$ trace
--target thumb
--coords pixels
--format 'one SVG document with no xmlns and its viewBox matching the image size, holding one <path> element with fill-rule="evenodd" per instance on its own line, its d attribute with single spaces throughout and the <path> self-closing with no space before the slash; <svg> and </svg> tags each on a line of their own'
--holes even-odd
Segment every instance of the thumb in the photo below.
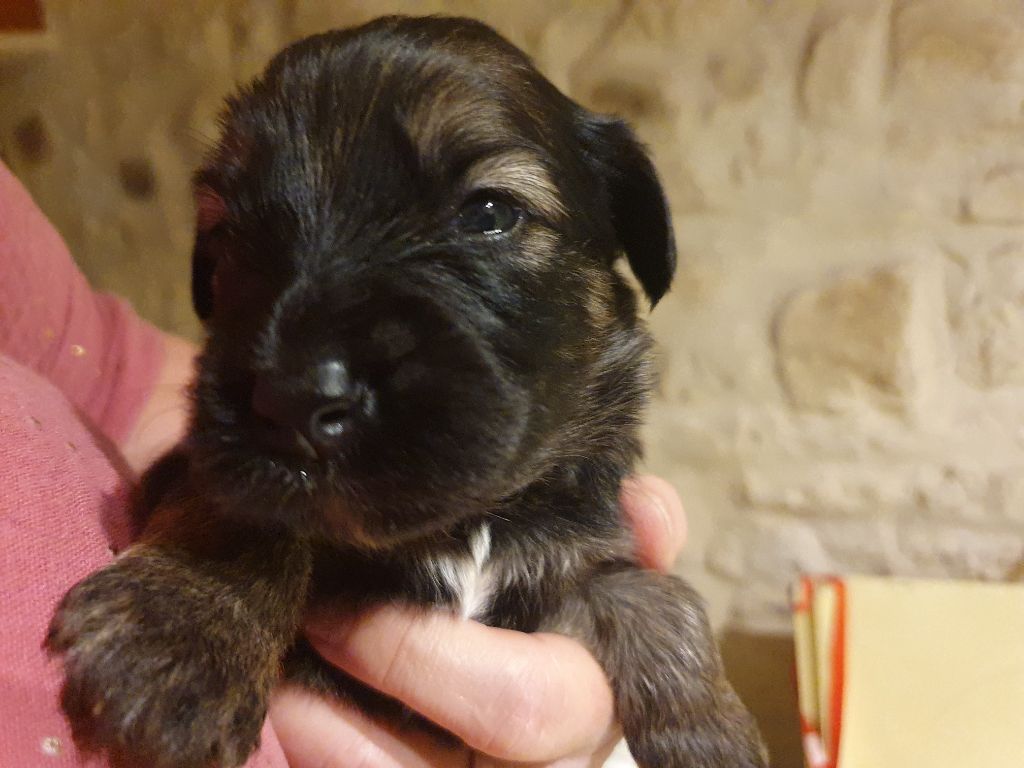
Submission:
<svg viewBox="0 0 1024 768">
<path fill-rule="evenodd" d="M 637 545 L 637 555 L 644 566 L 664 572 L 670 570 L 684 546 L 687 535 L 687 520 L 679 495 L 669 483 L 657 477 L 648 475 L 638 475 L 626 479 L 623 483 L 620 497 L 623 511 L 631 525 Z"/>
</svg>

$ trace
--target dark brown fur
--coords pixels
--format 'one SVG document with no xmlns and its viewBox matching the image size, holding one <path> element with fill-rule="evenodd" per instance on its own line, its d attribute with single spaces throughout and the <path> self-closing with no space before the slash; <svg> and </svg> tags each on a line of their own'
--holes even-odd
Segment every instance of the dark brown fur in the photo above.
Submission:
<svg viewBox="0 0 1024 768">
<path fill-rule="evenodd" d="M 468 20 L 387 18 L 361 28 L 305 40 L 279 55 L 260 79 L 229 102 L 221 143 L 197 179 L 200 213 L 194 260 L 194 300 L 210 336 L 199 365 L 190 437 L 148 474 L 137 508 L 146 530 L 134 548 L 72 589 L 57 610 L 47 643 L 65 662 L 64 706 L 81 745 L 156 768 L 238 766 L 254 747 L 280 663 L 289 677 L 387 716 L 408 717 L 402 708 L 327 667 L 298 636 L 300 612 L 310 601 L 350 612 L 385 600 L 461 609 L 496 627 L 562 632 L 587 644 L 608 673 L 629 747 L 643 768 L 752 768 L 766 764 L 755 726 L 727 682 L 698 596 L 678 578 L 640 570 L 616 498 L 639 453 L 637 425 L 649 388 L 649 337 L 637 318 L 634 295 L 613 267 L 623 253 L 653 305 L 669 286 L 676 258 L 665 199 L 651 164 L 625 124 L 584 110 L 557 92 L 518 51 L 483 25 Z M 325 397 L 324 360 L 344 371 L 345 393 L 359 393 L 330 419 L 342 436 L 315 446 L 286 423 L 303 397 Z M 482 200 L 518 218 L 502 227 L 476 225 Z M 457 569 L 471 566 L 490 591 L 472 605 Z M 328 440 L 315 422 L 309 438 Z"/>
</svg>

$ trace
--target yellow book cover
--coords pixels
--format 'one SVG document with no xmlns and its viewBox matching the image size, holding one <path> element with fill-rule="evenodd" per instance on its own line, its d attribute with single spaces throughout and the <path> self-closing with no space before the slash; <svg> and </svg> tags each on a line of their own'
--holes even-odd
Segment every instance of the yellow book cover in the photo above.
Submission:
<svg viewBox="0 0 1024 768">
<path fill-rule="evenodd" d="M 792 601 L 796 648 L 798 697 L 807 767 L 817 768 L 1024 768 L 1024 585 L 859 577 L 805 577 L 794 587 Z"/>
</svg>

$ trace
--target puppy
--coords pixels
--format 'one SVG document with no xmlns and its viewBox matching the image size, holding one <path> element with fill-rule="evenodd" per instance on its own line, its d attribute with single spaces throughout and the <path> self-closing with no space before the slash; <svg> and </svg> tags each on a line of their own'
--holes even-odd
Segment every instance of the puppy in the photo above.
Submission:
<svg viewBox="0 0 1024 768">
<path fill-rule="evenodd" d="M 586 111 L 556 90 L 518 50 L 484 25 L 466 19 L 392 17 L 301 41 L 275 57 L 261 77 L 228 101 L 219 145 L 197 177 L 198 223 L 193 265 L 193 300 L 209 332 L 194 388 L 191 428 L 186 442 L 147 473 L 136 509 L 145 526 L 137 545 L 72 589 L 57 610 L 46 642 L 65 662 L 62 705 L 83 748 L 107 750 L 115 763 L 175 768 L 237 767 L 256 747 L 270 689 L 281 674 L 397 717 L 402 709 L 327 666 L 298 636 L 302 610 L 313 602 L 351 611 L 388 600 L 444 608 L 497 627 L 560 632 L 583 641 L 607 671 L 630 750 L 643 768 L 745 768 L 767 764 L 755 726 L 727 682 L 699 598 L 682 580 L 639 569 L 617 502 L 620 484 L 638 459 L 638 421 L 650 386 L 649 337 L 637 315 L 634 294 L 614 268 L 623 253 L 652 306 L 669 288 L 676 259 L 667 204 L 652 165 L 626 124 Z"/>
</svg>

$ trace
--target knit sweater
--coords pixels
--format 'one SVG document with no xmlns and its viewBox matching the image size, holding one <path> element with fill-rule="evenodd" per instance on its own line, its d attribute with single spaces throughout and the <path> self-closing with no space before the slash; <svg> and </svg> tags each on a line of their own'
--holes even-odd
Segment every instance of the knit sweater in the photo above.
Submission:
<svg viewBox="0 0 1024 768">
<path fill-rule="evenodd" d="M 41 646 L 54 606 L 74 583 L 111 560 L 114 553 L 129 544 L 126 507 L 131 478 L 116 446 L 130 434 L 155 384 L 163 358 L 162 338 L 156 329 L 141 320 L 123 300 L 93 292 L 73 262 L 66 245 L 9 170 L 0 163 L 0 608 L 0 768 L 104 766 L 104 760 L 77 754 L 58 704 L 61 681 L 60 663 L 48 659 Z M 269 724 L 264 729 L 261 751 L 247 763 L 248 768 L 283 768 L 287 764 Z"/>
</svg>

